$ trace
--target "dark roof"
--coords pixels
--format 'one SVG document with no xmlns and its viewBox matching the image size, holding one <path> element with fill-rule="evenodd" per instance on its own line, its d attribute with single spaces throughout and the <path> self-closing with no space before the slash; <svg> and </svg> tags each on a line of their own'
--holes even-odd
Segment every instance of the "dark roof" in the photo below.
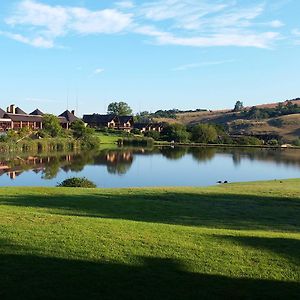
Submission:
<svg viewBox="0 0 300 300">
<path fill-rule="evenodd" d="M 83 117 L 83 121 L 88 124 L 95 123 L 102 124 L 100 123 L 106 124 L 112 121 L 117 118 L 116 115 L 107 115 L 93 114 L 91 115 L 84 115 Z"/>
<path fill-rule="evenodd" d="M 15 111 L 16 115 L 17 114 L 27 115 L 28 114 L 21 109 L 22 108 L 17 107 Z"/>
<path fill-rule="evenodd" d="M 59 117 L 63 117 L 70 123 L 75 122 L 73 121 L 80 120 L 77 117 L 68 110 L 66 110 L 66 111 L 59 115 Z"/>
<path fill-rule="evenodd" d="M 35 110 L 34 111 L 30 113 L 30 115 L 41 116 L 42 116 L 45 114 L 42 112 L 38 109 L 37 109 Z"/>
<path fill-rule="evenodd" d="M 0 108 L 0 118 L 4 118 L 2 117 L 4 116 L 6 112 Z"/>
<path fill-rule="evenodd" d="M 16 114 L 6 113 L 4 116 L 4 118 L 7 118 L 12 120 L 13 121 L 18 122 L 22 121 L 23 122 L 42 122 L 42 117 L 40 116 L 35 116 L 23 114 Z"/>
<path fill-rule="evenodd" d="M 133 116 L 119 116 L 118 118 L 120 123 L 124 123 L 123 124 L 128 122 L 133 121 Z"/>
<path fill-rule="evenodd" d="M 161 123 L 135 123 L 134 126 L 135 128 L 140 129 L 147 128 L 151 126 L 152 127 L 163 127 L 163 124 Z"/>
<path fill-rule="evenodd" d="M 135 123 L 134 126 L 134 128 L 141 129 L 149 127 L 151 124 L 149 123 Z"/>
</svg>

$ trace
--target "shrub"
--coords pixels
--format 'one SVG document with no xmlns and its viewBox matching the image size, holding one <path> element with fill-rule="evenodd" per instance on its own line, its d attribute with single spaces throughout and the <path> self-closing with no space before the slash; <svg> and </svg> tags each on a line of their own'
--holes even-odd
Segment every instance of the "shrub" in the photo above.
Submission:
<svg viewBox="0 0 300 300">
<path fill-rule="evenodd" d="M 245 137 L 240 137 L 237 141 L 238 144 L 241 145 L 254 145 L 258 146 L 263 144 L 263 142 L 259 139 L 255 137 L 251 136 L 243 136 Z"/>
<path fill-rule="evenodd" d="M 59 187 L 67 187 L 84 188 L 96 188 L 96 185 L 91 181 L 84 177 L 83 178 L 79 178 L 73 177 L 75 178 L 70 178 L 65 180 L 61 183 L 56 186 Z"/>
<path fill-rule="evenodd" d="M 141 131 L 139 129 L 135 128 L 130 132 L 135 135 L 140 135 L 141 133 Z"/>
<path fill-rule="evenodd" d="M 299 147 L 300 145 L 300 138 L 297 139 L 293 141 L 293 145 Z"/>
<path fill-rule="evenodd" d="M 160 133 L 157 131 L 148 131 L 144 133 L 145 137 L 153 138 L 155 140 L 159 140 L 160 138 Z"/>
<path fill-rule="evenodd" d="M 279 145 L 279 143 L 277 139 L 272 139 L 268 141 L 268 145 L 275 146 Z"/>
<path fill-rule="evenodd" d="M 136 137 L 134 138 L 129 138 L 119 139 L 118 144 L 121 145 L 127 146 L 142 147 L 149 147 L 153 146 L 154 142 L 155 141 L 151 138 L 145 138 L 147 137 L 142 138 Z"/>
<path fill-rule="evenodd" d="M 192 129 L 192 140 L 199 143 L 212 143 L 217 141 L 218 135 L 216 128 L 212 125 L 206 124 L 201 124 L 194 126 Z"/>
<path fill-rule="evenodd" d="M 170 141 L 179 142 L 181 143 L 189 141 L 190 135 L 187 131 L 185 126 L 181 124 L 170 124 L 164 128 L 162 132 L 162 135 L 165 140 Z"/>
</svg>

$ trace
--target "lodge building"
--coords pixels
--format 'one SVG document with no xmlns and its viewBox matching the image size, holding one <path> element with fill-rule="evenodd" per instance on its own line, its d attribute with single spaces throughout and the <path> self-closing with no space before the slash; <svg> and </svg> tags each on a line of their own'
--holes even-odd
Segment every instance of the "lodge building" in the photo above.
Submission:
<svg viewBox="0 0 300 300">
<path fill-rule="evenodd" d="M 109 115 L 94 114 L 90 115 L 84 115 L 83 117 L 83 121 L 91 127 L 94 128 L 108 128 L 113 129 L 122 130 L 130 132 L 133 129 L 134 125 L 134 121 L 133 116 L 123 116 Z"/>
<path fill-rule="evenodd" d="M 163 123 L 150 123 L 152 122 L 144 123 L 135 123 L 133 116 L 126 116 L 108 115 L 104 115 L 93 113 L 95 114 L 85 115 L 83 117 L 83 121 L 89 126 L 93 128 L 106 128 L 125 131 L 129 132 L 134 129 L 138 129 L 143 133 L 149 131 L 156 131 L 161 132 L 163 128 Z"/>
<path fill-rule="evenodd" d="M 38 130 L 43 128 L 43 119 L 44 113 L 37 109 L 32 112 L 28 114 L 20 108 L 12 104 L 8 107 L 6 111 L 0 108 L 0 132 L 4 132 L 10 129 L 17 130 L 25 127 L 29 128 L 33 130 Z M 68 129 L 73 122 L 79 119 L 75 115 L 74 111 L 71 112 L 67 110 L 58 116 L 59 121 L 63 128 Z"/>
</svg>

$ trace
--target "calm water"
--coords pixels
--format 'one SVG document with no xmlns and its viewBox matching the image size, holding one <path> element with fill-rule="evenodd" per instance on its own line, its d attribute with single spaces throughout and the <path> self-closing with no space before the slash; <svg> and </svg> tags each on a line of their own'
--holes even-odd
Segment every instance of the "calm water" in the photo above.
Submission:
<svg viewBox="0 0 300 300">
<path fill-rule="evenodd" d="M 45 155 L 39 155 L 12 157 L 0 156 L 0 186 L 53 186 L 67 178 L 74 177 L 86 177 L 94 182 L 100 187 L 132 187 L 155 186 L 203 186 L 214 185 L 219 180 L 232 182 L 294 178 L 300 177 L 300 150 L 235 149 L 207 148 L 175 148 L 163 147 L 152 150 L 142 149 L 120 149 L 91 152 Z"/>
</svg>

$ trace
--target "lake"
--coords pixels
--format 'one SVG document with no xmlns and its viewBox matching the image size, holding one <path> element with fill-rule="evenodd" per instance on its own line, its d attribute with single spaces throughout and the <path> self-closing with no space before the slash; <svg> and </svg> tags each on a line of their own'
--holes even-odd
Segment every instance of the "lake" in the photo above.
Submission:
<svg viewBox="0 0 300 300">
<path fill-rule="evenodd" d="M 0 186 L 55 186 L 66 178 L 75 177 L 85 177 L 96 183 L 98 187 L 135 187 L 158 186 L 205 186 L 214 185 L 219 181 L 235 182 L 295 178 L 300 177 L 300 150 L 288 149 L 214 148 L 156 147 L 152 149 L 141 148 L 127 149 L 120 148 L 76 153 L 59 153 L 12 156 L 12 155 L 0 156 Z"/>
</svg>

